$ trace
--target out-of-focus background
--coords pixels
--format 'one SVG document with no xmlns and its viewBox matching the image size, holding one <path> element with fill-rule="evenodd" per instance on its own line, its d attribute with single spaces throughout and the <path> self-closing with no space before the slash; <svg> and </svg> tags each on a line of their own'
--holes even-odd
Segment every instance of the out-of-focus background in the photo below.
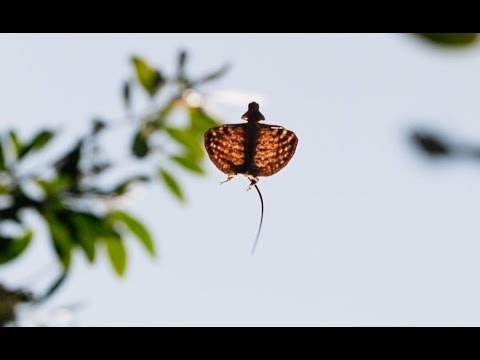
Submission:
<svg viewBox="0 0 480 360">
<path fill-rule="evenodd" d="M 123 277 L 117 277 L 102 247 L 92 265 L 80 250 L 73 252 L 68 278 L 50 300 L 39 306 L 18 308 L 17 326 L 48 325 L 229 326 L 480 325 L 480 254 L 479 189 L 480 169 L 474 146 L 480 145 L 480 45 L 453 47 L 437 45 L 412 34 L 206 34 L 26 35 L 0 34 L 0 133 L 13 128 L 26 139 L 43 126 L 59 130 L 56 148 L 68 147 L 82 134 L 87 132 L 94 117 L 119 124 L 100 139 L 107 154 L 116 161 L 118 174 L 128 175 L 133 167 L 129 152 L 130 132 L 121 90 L 123 81 L 133 75 L 131 57 L 140 56 L 166 73 L 175 71 L 179 50 L 188 51 L 187 73 L 197 75 L 228 62 L 229 70 L 203 87 L 205 109 L 221 123 L 240 123 L 249 102 L 257 101 L 268 123 L 281 125 L 295 132 L 299 139 L 296 155 L 284 170 L 259 182 L 265 202 L 264 224 L 256 255 L 249 255 L 261 214 L 257 193 L 245 190 L 249 181 L 239 177 L 219 187 L 225 176 L 205 158 L 206 177 L 172 170 L 187 200 L 181 204 L 162 183 L 141 184 L 120 200 L 123 208 L 142 222 L 152 235 L 157 255 L 149 258 L 139 242 L 127 237 L 128 268 Z M 39 216 L 27 212 L 26 220 L 35 230 L 34 238 L 21 257 L 0 266 L 0 283 L 12 288 L 42 289 L 61 272 L 46 226 Z M 153 105 L 134 92 L 131 102 L 139 110 Z M 46 159 L 47 153 L 32 160 L 32 167 Z"/>
</svg>

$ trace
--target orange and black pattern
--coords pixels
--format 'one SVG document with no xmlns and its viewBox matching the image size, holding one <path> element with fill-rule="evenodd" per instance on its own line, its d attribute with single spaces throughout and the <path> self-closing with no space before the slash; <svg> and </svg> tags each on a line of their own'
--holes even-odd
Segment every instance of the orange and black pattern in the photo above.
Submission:
<svg viewBox="0 0 480 360">
<path fill-rule="evenodd" d="M 245 142 L 245 129 L 247 124 L 239 124 L 237 125 L 225 125 L 209 129 L 205 135 L 205 146 L 208 154 L 211 160 L 219 170 L 228 175 L 236 175 L 243 165 L 244 164 Z"/>
<path fill-rule="evenodd" d="M 295 152 L 298 140 L 295 133 L 279 126 L 267 125 L 263 125 L 260 129 L 259 136 L 256 143 L 256 149 L 254 157 L 254 163 L 260 172 L 257 175 L 251 174 L 255 176 L 270 176 L 278 172 L 285 167 L 293 156 Z"/>
<path fill-rule="evenodd" d="M 241 117 L 249 123 L 225 125 L 209 129 L 205 134 L 205 147 L 211 160 L 218 169 L 228 175 L 234 175 L 241 174 L 255 176 L 270 176 L 278 172 L 287 165 L 295 152 L 298 141 L 295 133 L 280 126 L 274 125 L 258 124 L 264 119 L 258 108 L 258 104 L 250 103 L 248 112 Z"/>
</svg>

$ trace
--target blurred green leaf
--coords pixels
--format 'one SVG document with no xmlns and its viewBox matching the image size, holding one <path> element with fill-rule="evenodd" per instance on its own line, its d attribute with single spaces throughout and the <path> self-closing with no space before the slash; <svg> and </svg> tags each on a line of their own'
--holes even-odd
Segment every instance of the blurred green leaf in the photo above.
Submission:
<svg viewBox="0 0 480 360">
<path fill-rule="evenodd" d="M 220 124 L 203 110 L 203 108 L 199 107 L 189 107 L 189 111 L 192 129 L 202 135 L 202 139 L 205 132 L 212 127 L 219 126 Z"/>
<path fill-rule="evenodd" d="M 79 244 L 84 251 L 85 254 L 90 263 L 93 263 L 95 256 L 95 243 L 97 239 L 97 233 L 96 229 L 102 225 L 101 220 L 89 214 L 79 213 L 72 213 L 72 221 L 74 226 L 75 234 Z"/>
<path fill-rule="evenodd" d="M 159 174 L 166 185 L 173 195 L 183 202 L 184 200 L 184 196 L 182 191 L 179 185 L 172 175 L 169 174 L 166 170 L 162 169 L 160 169 Z"/>
<path fill-rule="evenodd" d="M 131 106 L 131 99 L 130 95 L 131 95 L 130 83 L 129 81 L 125 81 L 123 87 L 123 93 L 122 91 L 123 99 L 124 103 L 126 108 L 129 109 Z"/>
<path fill-rule="evenodd" d="M 107 249 L 108 255 L 111 263 L 115 271 L 119 276 L 123 276 L 125 272 L 126 268 L 126 252 L 125 247 L 120 236 L 110 236 L 105 238 L 104 238 Z"/>
<path fill-rule="evenodd" d="M 478 39 L 478 33 L 417 33 L 416 35 L 428 40 L 433 43 L 438 45 L 445 46 L 468 46 L 474 44 Z"/>
<path fill-rule="evenodd" d="M 142 158 L 148 155 L 150 149 L 147 138 L 141 130 L 135 135 L 135 136 L 132 143 L 132 151 L 135 156 L 139 158 Z"/>
<path fill-rule="evenodd" d="M 71 252 L 74 246 L 71 234 L 67 225 L 68 224 L 63 223 L 61 219 L 59 219 L 59 214 L 61 217 L 61 212 L 65 210 L 60 210 L 59 209 L 60 213 L 58 214 L 51 210 L 47 210 L 44 214 L 46 220 L 49 228 L 52 240 L 53 240 L 54 248 L 64 268 L 64 269 L 68 269 L 71 261 Z"/>
<path fill-rule="evenodd" d="M 117 195 L 121 195 L 125 193 L 132 184 L 139 182 L 146 182 L 150 180 L 151 179 L 147 176 L 135 176 L 123 181 L 117 185 L 113 188 L 112 192 Z"/>
<path fill-rule="evenodd" d="M 36 150 L 43 148 L 54 136 L 55 135 L 53 131 L 45 130 L 43 130 L 34 137 L 28 146 Z"/>
<path fill-rule="evenodd" d="M 13 130 L 9 132 L 10 139 L 14 149 L 15 153 L 15 157 L 18 158 L 22 150 L 22 145 L 19 138 L 18 137 L 18 136 Z"/>
<path fill-rule="evenodd" d="M 170 136 L 172 138 L 181 144 L 187 147 L 190 147 L 195 141 L 191 133 L 186 129 L 175 128 L 171 127 L 168 127 L 164 129 L 166 130 L 166 131 Z"/>
<path fill-rule="evenodd" d="M 61 174 L 51 180 L 40 179 L 36 179 L 36 184 L 45 192 L 47 196 L 57 195 L 62 192 L 68 190 L 72 185 L 72 179 L 69 177 Z"/>
<path fill-rule="evenodd" d="M 97 118 L 92 121 L 92 134 L 96 135 L 97 134 L 104 130 L 107 126 L 107 124 L 104 120 Z"/>
<path fill-rule="evenodd" d="M 3 147 L 3 143 L 1 141 L 1 137 L 0 139 L 0 172 L 4 171 L 6 169 L 5 166 L 5 161 Z"/>
<path fill-rule="evenodd" d="M 182 84 L 187 88 L 191 85 L 185 74 L 185 65 L 187 57 L 187 52 L 183 50 L 179 53 L 178 57 L 177 72 L 177 81 Z"/>
<path fill-rule="evenodd" d="M 152 238 L 150 234 L 144 225 L 136 219 L 130 215 L 124 212 L 120 211 L 115 211 L 110 214 L 109 217 L 111 220 L 120 222 L 126 226 L 142 243 L 150 254 L 153 256 L 155 255 L 155 249 L 154 244 Z"/>
<path fill-rule="evenodd" d="M 30 143 L 22 147 L 19 153 L 19 158 L 21 158 L 28 154 L 30 151 L 35 150 L 39 150 L 43 148 L 54 136 L 54 132 L 46 130 L 39 132 L 30 142 Z"/>
<path fill-rule="evenodd" d="M 81 153 L 81 149 L 83 145 L 83 141 L 79 141 L 76 145 L 59 160 L 56 162 L 55 167 L 59 173 L 73 180 L 77 180 L 80 175 L 80 169 L 79 165 Z"/>
<path fill-rule="evenodd" d="M 50 181 L 43 179 L 37 179 L 36 182 L 39 187 L 47 193 L 47 194 L 52 192 L 52 188 L 51 181 Z"/>
<path fill-rule="evenodd" d="M 155 119 L 149 124 L 152 131 L 160 129 L 163 129 L 167 120 L 168 116 L 179 104 L 183 104 L 179 95 L 176 95 L 168 101 L 156 115 L 156 119 Z"/>
<path fill-rule="evenodd" d="M 213 80 L 217 79 L 222 76 L 227 72 L 230 67 L 229 64 L 224 64 L 224 65 L 218 68 L 212 72 L 207 74 L 196 81 L 195 80 L 194 85 L 200 85 Z"/>
<path fill-rule="evenodd" d="M 153 97 L 160 88 L 164 85 L 166 81 L 163 76 L 146 62 L 142 59 L 138 57 L 133 57 L 132 61 L 134 65 L 137 79 L 150 96 Z"/>
<path fill-rule="evenodd" d="M 165 130 L 169 136 L 185 147 L 188 153 L 197 158 L 203 158 L 204 154 L 204 151 L 201 145 L 196 133 L 188 129 L 184 129 L 169 127 L 168 126 Z"/>
<path fill-rule="evenodd" d="M 174 155 L 170 157 L 170 159 L 184 168 L 192 172 L 200 174 L 204 174 L 205 173 L 203 169 L 198 163 L 196 159 L 191 157 Z"/>
<path fill-rule="evenodd" d="M 9 188 L 8 184 L 0 182 L 0 195 L 7 194 L 10 192 L 10 186 Z"/>
<path fill-rule="evenodd" d="M 178 74 L 183 74 L 184 72 L 186 61 L 188 54 L 186 50 L 182 50 L 179 52 L 178 59 Z"/>
<path fill-rule="evenodd" d="M 454 146 L 448 142 L 445 138 L 440 135 L 435 134 L 431 132 L 418 130 L 411 133 L 411 138 L 412 142 L 416 145 L 418 149 L 422 151 L 426 154 L 433 157 L 441 157 L 450 156 L 454 154 Z"/>
<path fill-rule="evenodd" d="M 22 235 L 18 237 L 14 238 L 8 238 L 0 236 L 0 264 L 8 262 L 12 260 L 21 254 L 27 247 L 30 243 L 33 235 L 33 233 L 30 229 Z"/>
</svg>

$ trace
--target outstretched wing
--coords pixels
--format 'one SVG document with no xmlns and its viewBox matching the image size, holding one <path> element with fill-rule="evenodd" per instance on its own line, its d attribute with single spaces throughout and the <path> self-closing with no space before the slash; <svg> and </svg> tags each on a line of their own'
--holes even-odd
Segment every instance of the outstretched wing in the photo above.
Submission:
<svg viewBox="0 0 480 360">
<path fill-rule="evenodd" d="M 236 170 L 244 163 L 245 143 L 245 129 L 247 124 L 232 124 L 212 128 L 207 131 L 204 137 L 205 147 L 211 160 L 219 170 L 228 175 L 234 175 L 238 172 Z"/>
<path fill-rule="evenodd" d="M 284 167 L 285 167 L 293 156 L 295 152 L 298 140 L 294 132 L 288 130 L 280 126 L 262 124 L 259 134 L 256 146 L 256 150 L 254 158 L 255 165 L 258 170 L 257 176 L 270 176 L 278 172 Z"/>
</svg>

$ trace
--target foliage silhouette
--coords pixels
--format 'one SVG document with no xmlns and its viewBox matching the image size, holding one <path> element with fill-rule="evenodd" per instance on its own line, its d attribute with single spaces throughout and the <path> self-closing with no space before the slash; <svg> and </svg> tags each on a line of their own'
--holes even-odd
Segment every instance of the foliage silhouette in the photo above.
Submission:
<svg viewBox="0 0 480 360">
<path fill-rule="evenodd" d="M 433 44 L 445 47 L 467 47 L 477 42 L 478 40 L 478 33 L 419 33 L 415 34 Z"/>
<path fill-rule="evenodd" d="M 467 159 L 480 160 L 480 147 L 458 141 L 454 141 L 443 135 L 437 130 L 425 128 L 418 126 L 411 130 L 409 135 L 409 139 L 412 145 L 422 154 L 431 159 L 439 159 L 443 158 L 458 159 L 466 158 Z M 448 48 L 469 47 L 479 42 L 478 33 L 418 33 L 417 36 L 422 39 L 439 46 Z"/>
<path fill-rule="evenodd" d="M 35 237 L 35 231 L 24 219 L 23 210 L 34 210 L 41 216 L 47 225 L 53 250 L 63 269 L 61 276 L 42 296 L 27 295 L 25 290 L 9 290 L 0 286 L 0 326 L 14 319 L 14 307 L 21 302 L 35 303 L 48 298 L 63 284 L 72 265 L 72 254 L 80 250 L 91 264 L 96 261 L 98 246 L 104 246 L 116 275 L 123 276 L 128 266 L 128 253 L 125 243 L 126 237 L 131 236 L 137 239 L 150 256 L 155 256 L 156 252 L 153 238 L 141 221 L 114 206 L 114 200 L 126 195 L 135 183 L 155 182 L 163 186 L 178 200 L 184 201 L 186 197 L 180 183 L 174 174 L 180 172 L 201 175 L 205 173 L 203 166 L 204 155 L 202 146 L 203 134 L 208 128 L 220 124 L 203 107 L 203 97 L 197 87 L 223 75 L 228 67 L 223 66 L 195 79 L 190 77 L 186 70 L 188 55 L 186 51 L 178 53 L 176 74 L 167 76 L 139 56 L 133 56 L 131 60 L 133 77 L 123 84 L 122 97 L 129 116 L 132 132 L 130 150 L 132 157 L 147 162 L 152 169 L 148 174 L 134 174 L 106 189 L 97 185 L 99 176 L 115 168 L 111 162 L 101 160 L 106 155 L 100 137 L 119 123 L 96 119 L 91 122 L 90 130 L 78 139 L 76 143 L 57 158 L 51 159 L 50 165 L 29 173 L 23 174 L 23 164 L 31 156 L 41 154 L 57 136 L 55 130 L 45 129 L 38 132 L 29 140 L 21 139 L 13 129 L 0 135 L 0 264 L 10 263 L 23 254 Z M 141 115 L 133 115 L 131 98 L 134 92 L 143 93 L 150 102 L 149 112 Z M 178 126 L 171 121 L 173 113 L 181 113 L 188 121 L 187 126 Z M 156 105 L 160 94 L 168 97 L 161 107 Z M 193 93 L 198 101 L 193 105 L 188 99 Z"/>
<path fill-rule="evenodd" d="M 438 131 L 421 129 L 411 130 L 410 139 L 415 148 L 421 153 L 432 159 L 447 158 L 454 160 L 464 159 L 478 161 L 480 160 L 480 146 L 469 144 L 466 142 L 457 140 L 455 141 L 443 135 L 440 135 Z"/>
<path fill-rule="evenodd" d="M 450 144 L 441 136 L 437 134 L 430 131 L 424 130 L 414 130 L 411 134 L 411 140 L 416 147 L 424 153 L 429 156 L 434 157 L 443 157 L 448 156 L 452 154 L 452 149 Z"/>
</svg>

